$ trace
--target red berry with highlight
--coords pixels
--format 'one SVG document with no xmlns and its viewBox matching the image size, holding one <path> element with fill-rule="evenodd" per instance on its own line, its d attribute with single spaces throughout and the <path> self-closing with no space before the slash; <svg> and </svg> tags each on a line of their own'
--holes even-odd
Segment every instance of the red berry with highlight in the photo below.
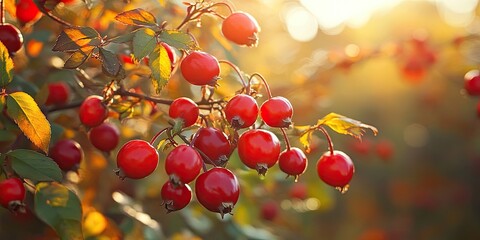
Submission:
<svg viewBox="0 0 480 240">
<path fill-rule="evenodd" d="M 209 85 L 214 86 L 219 78 L 220 68 L 218 60 L 213 56 L 207 53 L 199 51 L 194 51 L 185 57 L 181 63 L 180 68 L 183 76 L 185 80 L 194 85 L 200 85 L 198 86 Z"/>
<path fill-rule="evenodd" d="M 187 184 L 193 181 L 199 174 L 202 168 L 203 163 L 200 154 L 193 148 L 187 145 L 179 145 L 170 152 L 167 156 L 165 163 L 165 169 L 169 177 L 171 182 L 177 185 Z"/>
<path fill-rule="evenodd" d="M 180 97 L 180 98 L 175 99 L 170 106 L 169 111 L 169 116 L 174 119 L 179 119 L 183 120 L 183 127 L 188 127 L 192 125 L 197 121 L 199 114 L 199 110 L 198 106 L 195 102 L 188 98 L 184 97 Z"/>
<path fill-rule="evenodd" d="M 468 94 L 472 96 L 479 96 L 480 94 L 480 71 L 476 70 L 471 70 L 465 74 L 464 83 L 464 87 Z"/>
<path fill-rule="evenodd" d="M 244 164 L 250 168 L 257 170 L 259 174 L 265 175 L 267 169 L 275 165 L 278 160 L 280 152 L 280 142 L 276 135 L 266 130 L 260 129 L 253 129 L 245 132 L 239 137 L 238 144 L 238 153 L 241 160 Z"/>
<path fill-rule="evenodd" d="M 223 168 L 215 167 L 201 174 L 200 174 L 196 181 L 195 188 L 196 197 L 200 204 L 210 211 L 220 213 L 222 216 L 231 212 L 238 200 L 240 192 L 239 182 L 234 174 L 230 170 Z"/>
<path fill-rule="evenodd" d="M 317 171 L 318 175 L 322 181 L 331 186 L 342 189 L 342 192 L 346 190 L 349 183 L 353 176 L 354 172 L 354 166 L 352 161 L 348 155 L 343 152 L 335 150 L 332 155 L 330 151 L 323 154 L 320 158 L 317 163 Z"/>
<path fill-rule="evenodd" d="M 96 127 L 92 128 L 89 132 L 89 139 L 93 146 L 100 150 L 105 152 L 109 152 L 116 148 L 119 142 L 120 132 L 116 125 L 109 123 L 103 123 Z"/>
<path fill-rule="evenodd" d="M 227 17 L 222 24 L 222 32 L 225 37 L 229 40 L 237 44 L 251 47 L 252 46 L 256 46 L 258 43 L 258 32 L 260 32 L 260 28 L 257 22 L 254 17 L 247 13 L 243 12 L 235 12 Z"/>
<path fill-rule="evenodd" d="M 21 48 L 23 44 L 23 36 L 18 28 L 10 24 L 6 23 L 4 24 L 0 24 L 0 40 L 7 49 L 10 55 L 11 55 L 21 49 Z"/>
<path fill-rule="evenodd" d="M 263 120 L 268 126 L 273 127 L 285 128 L 290 126 L 292 122 L 293 108 L 289 100 L 283 97 L 274 97 L 265 101 L 262 105 L 260 109 L 261 116 Z"/>
<path fill-rule="evenodd" d="M 103 98 L 99 96 L 93 95 L 86 98 L 81 105 L 79 109 L 79 116 L 80 120 L 85 126 L 90 127 L 95 127 L 103 123 L 108 116 L 108 110 L 107 106 L 103 102 Z"/>
<path fill-rule="evenodd" d="M 58 165 L 63 171 L 77 170 L 81 162 L 83 153 L 82 149 L 79 143 L 73 140 L 69 139 L 63 139 L 56 142 L 54 146 L 49 150 L 49 155 Z"/>
<path fill-rule="evenodd" d="M 204 162 L 208 164 L 212 164 L 211 161 L 217 166 L 224 166 L 227 162 L 232 151 L 230 143 L 226 135 L 221 131 L 215 128 L 211 127 L 204 128 L 200 128 L 196 133 L 194 139 L 193 145 L 200 151 L 208 157 L 209 159 L 204 158 Z"/>
<path fill-rule="evenodd" d="M 42 14 L 33 1 L 34 0 L 20 0 L 16 5 L 16 16 L 19 21 L 24 24 L 34 21 L 38 20 L 40 18 Z"/>
<path fill-rule="evenodd" d="M 48 90 L 49 92 L 45 105 L 62 105 L 66 103 L 67 103 L 70 94 L 70 90 L 69 85 L 63 82 L 58 82 L 56 83 L 52 83 L 48 84 Z"/>
<path fill-rule="evenodd" d="M 308 162 L 307 158 L 302 150 L 298 149 L 300 148 L 292 147 L 294 148 L 287 149 L 280 153 L 279 158 L 279 166 L 282 171 L 290 176 L 294 177 L 295 181 L 297 181 L 299 175 L 303 174 L 305 171 L 307 167 Z"/>
<path fill-rule="evenodd" d="M 186 184 L 182 184 L 178 186 L 174 184 L 169 181 L 167 181 L 163 186 L 161 190 L 161 196 L 163 200 L 162 205 L 164 205 L 167 211 L 167 213 L 185 208 L 189 204 L 192 199 L 192 192 L 190 187 Z"/>
<path fill-rule="evenodd" d="M 232 127 L 237 128 L 246 128 L 252 126 L 255 122 L 257 118 L 259 109 L 257 104 L 254 98 L 248 95 L 244 94 L 240 94 L 230 99 L 225 108 L 225 113 L 227 120 L 231 125 Z"/>
<path fill-rule="evenodd" d="M 26 192 L 25 188 L 21 179 L 17 178 L 9 178 L 0 182 L 0 203 L 4 208 L 8 209 L 13 212 L 22 211 L 24 197 L 25 199 Z"/>
<path fill-rule="evenodd" d="M 159 156 L 157 150 L 149 143 L 143 140 L 131 140 L 123 145 L 119 151 L 117 155 L 117 167 L 120 169 L 116 171 L 120 178 L 124 178 L 126 177 L 134 179 L 140 179 L 150 175 L 156 169 L 159 160 Z"/>
</svg>

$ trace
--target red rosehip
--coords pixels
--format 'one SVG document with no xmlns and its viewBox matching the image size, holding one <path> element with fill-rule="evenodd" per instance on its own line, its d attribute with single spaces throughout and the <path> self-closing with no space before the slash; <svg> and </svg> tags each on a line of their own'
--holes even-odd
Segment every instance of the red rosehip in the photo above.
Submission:
<svg viewBox="0 0 480 240">
<path fill-rule="evenodd" d="M 479 96 L 480 94 L 480 71 L 476 70 L 471 70 L 465 74 L 464 80 L 464 87 L 468 94 L 472 96 Z"/>
<path fill-rule="evenodd" d="M 267 171 L 267 169 L 273 166 L 278 160 L 280 152 L 280 142 L 276 135 L 266 130 L 260 129 L 253 129 L 245 132 L 239 137 L 238 144 L 238 153 L 241 160 L 247 167 L 257 170 L 259 174 L 264 175 Z"/>
<path fill-rule="evenodd" d="M 301 149 L 294 147 L 287 150 L 287 149 L 282 152 L 279 156 L 279 166 L 282 171 L 290 176 L 293 176 L 296 182 L 298 180 L 298 176 L 304 173 L 307 167 L 308 163 L 307 157 L 305 155 Z"/>
<path fill-rule="evenodd" d="M 332 155 L 330 151 L 324 153 L 320 158 L 317 163 L 317 171 L 318 175 L 322 181 L 331 186 L 341 189 L 342 193 L 348 189 L 348 185 L 353 176 L 354 172 L 354 166 L 352 161 L 348 155 L 343 152 L 335 150 Z"/>
<path fill-rule="evenodd" d="M 279 207 L 277 202 L 272 200 L 267 202 L 266 202 L 261 205 L 260 214 L 261 218 L 268 221 L 273 221 L 278 215 L 279 211 Z"/>
<path fill-rule="evenodd" d="M 192 84 L 201 86 L 206 85 L 210 85 L 214 86 L 219 78 L 220 71 L 220 67 L 217 59 L 213 56 L 207 53 L 199 51 L 194 51 L 185 57 L 181 63 L 180 68 L 183 76 L 185 80 Z"/>
<path fill-rule="evenodd" d="M 85 126 L 90 127 L 95 127 L 103 123 L 108 116 L 108 110 L 107 106 L 103 102 L 103 98 L 99 96 L 93 95 L 86 98 L 81 105 L 79 110 L 79 114 L 80 120 Z"/>
<path fill-rule="evenodd" d="M 391 142 L 387 140 L 382 140 L 377 143 L 375 149 L 377 156 L 384 160 L 390 160 L 394 153 L 394 148 Z"/>
<path fill-rule="evenodd" d="M 176 185 L 187 184 L 194 180 L 199 174 L 202 168 L 202 159 L 199 153 L 193 148 L 187 145 L 179 145 L 170 152 L 167 156 L 165 163 L 165 169 L 170 178 L 170 181 Z"/>
<path fill-rule="evenodd" d="M 18 28 L 10 24 L 6 23 L 2 24 L 0 24 L 0 40 L 7 49 L 10 55 L 11 55 L 21 49 L 21 48 L 23 44 L 23 36 Z"/>
<path fill-rule="evenodd" d="M 4 208 L 8 209 L 13 212 L 20 212 L 24 211 L 24 205 L 23 201 L 25 197 L 26 193 L 25 188 L 21 179 L 17 178 L 10 178 L 4 180 L 0 182 L 0 203 Z"/>
<path fill-rule="evenodd" d="M 240 94 L 230 99 L 225 108 L 225 113 L 227 120 L 231 125 L 232 127 L 237 128 L 246 128 L 252 126 L 255 122 L 257 118 L 259 109 L 257 104 L 254 98 L 248 95 L 244 94 Z"/>
<path fill-rule="evenodd" d="M 183 120 L 183 127 L 188 127 L 192 125 L 197 121 L 199 114 L 199 110 L 198 106 L 195 102 L 188 98 L 184 97 L 180 97 L 180 98 L 175 99 L 170 106 L 169 111 L 169 116 L 174 119 L 179 119 Z"/>
<path fill-rule="evenodd" d="M 120 132 L 116 125 L 109 123 L 103 123 L 96 127 L 92 128 L 89 132 L 89 139 L 93 146 L 100 150 L 105 152 L 109 152 L 116 148 L 119 142 Z"/>
<path fill-rule="evenodd" d="M 308 193 L 307 185 L 302 183 L 296 183 L 295 185 L 294 183 L 290 189 L 289 194 L 290 198 L 295 199 L 305 200 L 307 197 L 307 191 Z"/>
<path fill-rule="evenodd" d="M 268 126 L 275 127 L 283 128 L 291 126 L 293 113 L 293 108 L 290 102 L 286 98 L 282 97 L 274 97 L 265 101 L 262 105 L 260 109 L 261 116 L 263 120 Z"/>
<path fill-rule="evenodd" d="M 58 82 L 56 83 L 52 83 L 48 84 L 48 90 L 49 92 L 45 105 L 61 105 L 65 104 L 68 100 L 70 94 L 70 90 L 69 85 L 63 82 Z"/>
<path fill-rule="evenodd" d="M 243 12 L 235 12 L 227 17 L 222 24 L 222 32 L 225 37 L 229 40 L 237 44 L 251 47 L 252 46 L 256 46 L 258 43 L 258 32 L 260 32 L 260 28 L 257 22 L 254 17 L 247 13 Z"/>
<path fill-rule="evenodd" d="M 34 0 L 20 0 L 16 5 L 16 16 L 19 21 L 24 24 L 32 22 L 38 20 L 41 16 L 42 14 L 33 1 Z"/>
<path fill-rule="evenodd" d="M 150 175 L 156 169 L 159 160 L 159 156 L 157 150 L 149 143 L 143 140 L 131 140 L 123 145 L 119 151 L 117 155 L 117 164 L 118 170 L 116 170 L 118 176 L 122 179 L 126 177 L 133 179 L 140 179 Z"/>
<path fill-rule="evenodd" d="M 73 140 L 68 139 L 64 139 L 56 142 L 54 146 L 50 149 L 49 156 L 57 163 L 60 168 L 64 171 L 76 170 L 79 166 L 82 159 L 83 152 L 81 147 L 79 143 Z"/>
<path fill-rule="evenodd" d="M 238 200 L 240 191 L 239 183 L 235 175 L 228 169 L 217 167 L 215 167 L 199 175 L 196 181 L 195 190 L 198 202 L 207 209 L 211 211 L 220 213 L 223 219 L 224 214 L 232 213 L 231 212 Z"/>
<path fill-rule="evenodd" d="M 205 128 L 200 128 L 196 133 L 194 137 L 193 144 L 195 148 L 196 148 L 208 157 L 208 160 L 203 155 L 204 162 L 208 164 L 212 164 L 212 162 L 217 166 L 224 166 L 227 162 L 232 151 L 230 143 L 226 135 L 221 131 L 215 128 L 211 127 L 207 127 Z"/>
<path fill-rule="evenodd" d="M 168 181 L 162 186 L 161 192 L 161 196 L 163 200 L 162 205 L 164 205 L 167 211 L 167 213 L 185 208 L 190 202 L 192 198 L 192 194 L 191 189 L 187 184 L 176 185 Z"/>
</svg>

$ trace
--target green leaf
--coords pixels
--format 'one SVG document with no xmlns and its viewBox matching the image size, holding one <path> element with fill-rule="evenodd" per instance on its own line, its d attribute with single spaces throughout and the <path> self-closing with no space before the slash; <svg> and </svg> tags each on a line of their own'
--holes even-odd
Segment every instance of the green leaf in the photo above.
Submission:
<svg viewBox="0 0 480 240">
<path fill-rule="evenodd" d="M 62 174 L 61 170 L 54 160 L 40 153 L 31 150 L 23 149 L 17 149 L 6 154 L 12 160 L 11 164 L 13 169 L 20 177 L 30 179 L 34 181 L 62 181 Z"/>
<path fill-rule="evenodd" d="M 145 26 L 157 26 L 156 19 L 153 14 L 140 8 L 136 8 L 138 9 L 135 9 L 120 13 L 114 18 L 118 21 L 128 25 Z"/>
<path fill-rule="evenodd" d="M 13 68 L 14 66 L 13 61 L 10 57 L 7 49 L 1 41 L 0 44 L 0 88 L 3 88 L 11 82 L 13 77 Z"/>
<path fill-rule="evenodd" d="M 82 227 L 81 223 L 82 217 L 82 210 L 80 201 L 76 194 L 71 191 L 61 184 L 53 182 L 49 183 L 43 182 L 37 184 L 34 199 L 34 209 L 37 216 L 44 222 L 53 228 L 57 233 L 61 239 L 76 240 L 83 239 Z"/>
<path fill-rule="evenodd" d="M 174 30 L 166 30 L 161 32 L 159 36 L 162 42 L 164 42 L 171 46 L 180 50 L 194 50 L 199 49 L 194 40 L 189 34 L 180 31 Z"/>
<path fill-rule="evenodd" d="M 135 35 L 138 31 L 142 29 L 143 28 L 130 32 L 126 33 L 125 35 L 121 35 L 110 39 L 109 41 L 115 43 L 125 43 L 133 41 L 133 39 Z"/>
<path fill-rule="evenodd" d="M 171 74 L 171 63 L 166 49 L 161 44 L 157 44 L 156 48 L 150 55 L 149 64 L 152 71 L 152 82 L 157 95 L 169 81 Z"/>
<path fill-rule="evenodd" d="M 147 28 L 143 28 L 136 32 L 136 33 L 133 39 L 132 46 L 133 44 L 133 54 L 136 60 L 139 61 L 151 53 L 155 48 L 157 42 L 156 40 L 155 31 L 152 30 Z"/>
<path fill-rule="evenodd" d="M 7 98 L 7 111 L 8 115 L 12 118 L 28 139 L 29 139 L 39 148 L 47 154 L 49 146 L 51 135 L 51 131 L 50 124 L 43 113 L 41 111 L 36 103 L 31 96 L 23 92 L 14 92 L 16 93 L 9 94 Z"/>
<path fill-rule="evenodd" d="M 95 29 L 88 27 L 76 27 L 74 28 L 67 28 L 62 31 L 57 39 L 55 44 L 52 50 L 55 51 L 63 51 L 65 52 L 76 51 L 82 48 L 84 52 L 88 52 L 101 43 L 101 38 L 99 34 Z"/>
<path fill-rule="evenodd" d="M 116 55 L 112 52 L 103 48 L 99 48 L 99 53 L 100 59 L 102 62 L 102 68 L 103 72 L 110 76 L 114 77 L 118 76 L 122 69 L 121 64 L 119 60 Z"/>
<path fill-rule="evenodd" d="M 356 138 L 361 139 L 365 130 L 363 129 L 371 129 L 375 136 L 379 132 L 375 127 L 365 124 L 357 120 L 352 119 L 345 116 L 334 113 L 330 113 L 318 121 L 317 125 L 326 125 L 330 127 L 330 128 L 338 133 L 343 134 L 350 135 Z"/>
<path fill-rule="evenodd" d="M 66 61 L 64 65 L 64 68 L 69 69 L 74 69 L 80 66 L 88 59 L 91 54 L 92 51 L 86 52 L 85 52 L 81 50 L 78 50 L 72 54 Z"/>
</svg>

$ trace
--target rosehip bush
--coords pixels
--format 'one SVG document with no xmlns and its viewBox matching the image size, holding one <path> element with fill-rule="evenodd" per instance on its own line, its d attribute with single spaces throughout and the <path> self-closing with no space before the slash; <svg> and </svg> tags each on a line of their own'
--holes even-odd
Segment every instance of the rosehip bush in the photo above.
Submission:
<svg viewBox="0 0 480 240">
<path fill-rule="evenodd" d="M 168 211 L 191 215 L 195 205 L 223 217 L 236 213 L 236 206 L 254 194 L 246 183 L 249 173 L 260 179 L 274 179 L 276 171 L 281 171 L 296 181 L 310 170 L 307 156 L 314 133 L 320 132 L 325 137 L 329 151 L 318 160 L 316 185 L 327 184 L 344 192 L 353 181 L 353 162 L 347 154 L 335 149 L 325 126 L 338 133 L 360 138 L 366 129 L 378 132 L 374 127 L 335 113 L 330 113 L 310 125 L 301 125 L 295 122 L 294 106 L 287 97 L 273 96 L 269 83 L 262 74 L 244 72 L 218 51 L 208 48 L 200 33 L 190 30 L 194 23 L 201 24 L 203 15 L 210 15 L 222 30 L 216 42 L 232 42 L 255 54 L 255 46 L 262 44 L 258 36 L 261 27 L 251 14 L 235 10 L 233 6 L 224 2 L 186 1 L 184 15 L 178 9 L 170 13 L 181 20 L 176 27 L 169 18 L 141 8 L 132 8 L 121 2 L 103 5 L 116 21 L 106 29 L 103 15 L 90 26 L 95 6 L 87 6 L 83 12 L 88 20 L 77 18 L 79 26 L 57 15 L 66 9 L 77 10 L 84 1 L 17 1 L 17 19 L 8 19 L 33 28 L 44 21 L 60 26 L 53 41 L 28 36 L 27 53 L 44 46 L 52 49 L 40 49 L 41 54 L 50 53 L 49 62 L 20 54 L 19 58 L 34 62 L 38 72 L 26 75 L 48 76 L 34 83 L 13 81 L 17 64 L 21 68 L 23 63 L 14 56 L 23 46 L 22 28 L 2 21 L 0 30 L 0 90 L 0 132 L 13 140 L 10 146 L 0 152 L 3 180 L 0 184 L 0 204 L 13 212 L 24 207 L 33 210 L 38 219 L 50 226 L 61 239 L 80 239 L 90 237 L 124 239 L 116 222 L 109 219 L 108 207 L 121 206 L 112 212 L 119 212 L 155 229 L 159 227 L 137 203 L 145 197 L 154 199 Z M 267 202 L 259 209 L 262 220 L 274 221 L 282 210 L 279 203 Z M 307 193 L 294 193 L 291 198 L 305 200 Z M 238 79 L 236 88 L 219 89 L 231 85 L 232 78 Z M 90 189 L 88 183 L 99 187 Z M 38 89 L 49 89 L 46 94 Z M 145 186 L 156 186 L 148 191 Z"/>
</svg>

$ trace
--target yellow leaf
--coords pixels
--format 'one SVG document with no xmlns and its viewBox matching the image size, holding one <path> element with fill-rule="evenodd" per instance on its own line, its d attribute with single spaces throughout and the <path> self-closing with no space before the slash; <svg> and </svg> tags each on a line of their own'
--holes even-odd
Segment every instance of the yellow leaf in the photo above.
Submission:
<svg viewBox="0 0 480 240">
<path fill-rule="evenodd" d="M 334 113 L 330 113 L 318 121 L 317 125 L 324 125 L 328 126 L 332 129 L 338 133 L 343 134 L 350 135 L 360 140 L 365 130 L 363 129 L 371 129 L 375 136 L 379 132 L 375 127 L 365 124 L 357 120 L 352 119 L 345 116 Z"/>
<path fill-rule="evenodd" d="M 163 45 L 157 44 L 156 48 L 150 55 L 149 65 L 152 71 L 152 77 L 151 75 L 153 85 L 155 90 L 158 95 L 160 92 L 167 83 L 170 78 L 171 74 L 171 63 L 167 51 Z"/>
<path fill-rule="evenodd" d="M 14 92 L 16 93 L 9 94 L 7 98 L 7 114 L 13 119 L 28 139 L 29 139 L 39 148 L 47 154 L 51 136 L 51 126 L 47 119 L 31 96 L 23 92 Z"/>
<path fill-rule="evenodd" d="M 153 14 L 147 11 L 140 8 L 136 9 L 135 9 L 120 13 L 114 19 L 122 23 L 130 25 L 145 26 L 157 26 L 156 19 Z"/>
<path fill-rule="evenodd" d="M 14 66 L 13 61 L 10 57 L 7 49 L 1 41 L 0 44 L 0 88 L 4 87 L 12 81 L 13 75 L 13 70 Z"/>
</svg>

